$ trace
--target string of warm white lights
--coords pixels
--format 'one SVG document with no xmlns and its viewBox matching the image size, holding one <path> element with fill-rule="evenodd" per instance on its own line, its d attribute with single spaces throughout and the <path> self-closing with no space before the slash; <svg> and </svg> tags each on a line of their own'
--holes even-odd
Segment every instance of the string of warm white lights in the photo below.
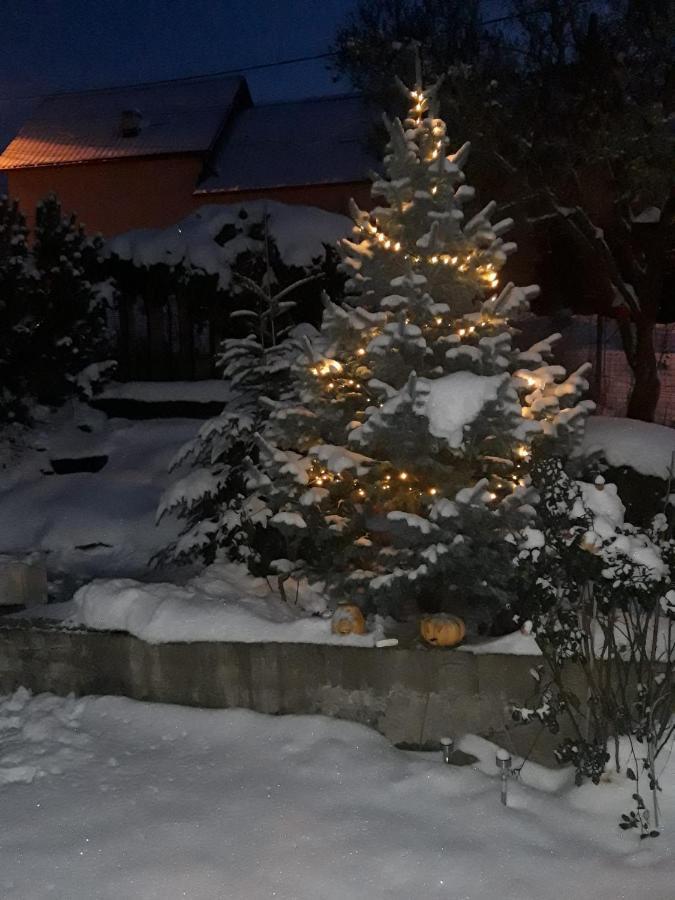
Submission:
<svg viewBox="0 0 675 900">
<path fill-rule="evenodd" d="M 386 250 L 390 250 L 395 253 L 402 253 L 402 258 L 416 264 L 423 262 L 433 265 L 443 265 L 457 267 L 458 271 L 464 273 L 472 271 L 476 273 L 492 288 L 496 288 L 498 281 L 498 273 L 491 262 L 481 263 L 480 259 L 486 255 L 485 251 L 472 252 L 464 256 L 460 262 L 459 256 L 446 253 L 436 253 L 425 257 L 403 250 L 401 242 L 390 237 L 371 223 L 360 223 L 361 230 L 369 234 Z"/>
<path fill-rule="evenodd" d="M 400 494 L 402 487 L 405 495 L 414 495 L 430 502 L 443 496 L 442 489 L 434 485 L 424 485 L 416 478 L 403 470 L 386 474 L 382 477 L 366 484 L 368 488 L 377 492 Z M 324 387 L 331 392 L 341 386 L 351 387 L 355 390 L 361 389 L 363 385 L 350 378 L 339 378 L 345 371 L 343 364 L 334 359 L 323 359 L 312 366 L 310 370 L 313 375 L 324 380 Z M 518 487 L 525 487 L 526 483 L 520 474 L 518 465 L 531 459 L 531 449 L 525 444 L 520 443 L 513 448 L 513 474 L 504 476 L 494 484 L 495 490 L 512 492 Z M 315 459 L 313 473 L 309 478 L 309 486 L 325 488 L 327 485 L 344 483 L 341 473 L 332 472 Z M 364 500 L 370 496 L 369 491 L 359 479 L 349 476 L 351 491 L 356 502 Z M 491 503 L 500 499 L 500 494 L 490 490 L 487 494 L 487 498 Z M 362 357 L 368 353 L 364 348 L 358 348 L 357 355 Z"/>
<path fill-rule="evenodd" d="M 383 473 L 381 465 L 359 477 L 350 472 L 333 472 L 323 463 L 315 459 L 308 479 L 310 487 L 334 490 L 341 501 L 350 500 L 358 506 L 370 502 L 376 507 L 402 503 L 406 497 L 415 504 L 432 505 L 444 498 L 446 492 L 440 482 L 434 484 L 410 472 L 393 468 Z M 456 247 L 454 253 L 440 249 L 425 254 L 418 248 L 406 247 L 400 238 L 389 234 L 365 212 L 357 224 L 364 238 L 380 249 L 396 255 L 414 265 L 447 266 L 470 279 L 477 278 L 491 291 L 497 288 L 499 277 L 494 261 L 494 251 L 489 248 L 477 248 L 468 241 L 464 251 Z M 347 400 L 356 391 L 368 392 L 363 366 L 368 364 L 372 341 L 384 334 L 384 327 L 366 329 L 361 338 L 363 345 L 355 348 L 355 365 L 329 358 L 313 361 L 308 371 L 321 382 L 322 390 L 329 392 L 336 401 Z M 416 128 L 423 163 L 438 164 L 439 183 L 431 185 L 430 194 L 436 196 L 446 171 L 445 165 L 447 141 L 443 122 L 425 117 L 431 97 L 420 90 L 409 92 L 414 104 L 406 126 Z M 515 443 L 500 460 L 505 473 L 489 476 L 489 486 L 481 498 L 489 503 L 499 502 L 510 494 L 528 486 L 523 467 L 531 459 L 531 448 L 525 443 Z M 428 332 L 445 326 L 456 339 L 467 339 L 475 345 L 479 330 L 505 324 L 503 319 L 483 313 L 450 320 L 435 314 L 430 320 L 428 309 L 417 322 L 410 307 L 402 324 L 413 325 Z M 534 417 L 525 394 L 539 386 L 536 377 L 523 377 L 519 390 L 523 416 Z M 442 213 L 444 205 L 436 198 L 433 203 Z M 403 202 L 399 205 L 404 213 L 411 204 Z M 444 196 L 454 196 L 454 188 L 450 188 Z M 431 164 L 428 170 L 434 180 L 434 168 Z M 436 233 L 429 235 L 428 240 L 437 240 Z M 369 405 L 384 405 L 369 399 Z M 447 495 L 455 492 L 448 487 Z"/>
<path fill-rule="evenodd" d="M 481 262 L 485 257 L 491 255 L 486 251 L 474 251 L 467 254 L 460 260 L 459 256 L 444 252 L 434 253 L 428 256 L 423 256 L 403 249 L 401 242 L 388 236 L 370 223 L 360 224 L 361 230 L 373 237 L 385 249 L 397 254 L 401 253 L 403 260 L 408 260 L 415 264 L 424 263 L 432 265 L 442 265 L 456 267 L 460 273 L 476 272 L 490 287 L 495 288 L 498 281 L 498 274 L 492 262 Z"/>
</svg>

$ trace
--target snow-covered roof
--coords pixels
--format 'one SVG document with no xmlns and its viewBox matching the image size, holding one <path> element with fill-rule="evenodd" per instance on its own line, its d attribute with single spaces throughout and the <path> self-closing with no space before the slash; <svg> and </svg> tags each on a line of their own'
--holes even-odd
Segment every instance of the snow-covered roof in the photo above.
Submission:
<svg viewBox="0 0 675 900">
<path fill-rule="evenodd" d="M 250 103 L 247 85 L 242 77 L 218 77 L 208 79 L 172 81 L 73 93 L 54 94 L 44 100 L 0 157 L 0 170 L 179 153 L 205 153 L 212 147 L 238 99 Z"/>
<path fill-rule="evenodd" d="M 198 186 L 196 193 L 207 193 L 316 184 L 344 183 L 367 180 L 370 171 L 377 167 L 378 157 L 368 149 L 368 139 L 375 117 L 359 96 L 336 96 L 252 107 L 244 110 L 237 116 L 210 162 L 209 168 L 212 172 Z"/>
</svg>

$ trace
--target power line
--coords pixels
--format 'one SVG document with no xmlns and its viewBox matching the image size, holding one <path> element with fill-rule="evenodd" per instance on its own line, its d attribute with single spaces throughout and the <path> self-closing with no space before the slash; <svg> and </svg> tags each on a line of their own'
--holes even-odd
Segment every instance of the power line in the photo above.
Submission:
<svg viewBox="0 0 675 900">
<path fill-rule="evenodd" d="M 74 93 L 94 93 L 98 91 L 103 92 L 110 90 L 116 90 L 120 88 L 131 88 L 174 83 L 179 82 L 207 80 L 228 75 L 235 75 L 240 73 L 271 68 L 305 62 L 318 60 L 334 56 L 332 52 L 305 56 L 269 63 L 255 64 L 195 75 L 175 77 L 150 81 L 129 83 L 112 87 L 70 89 L 58 91 L 48 91 L 38 94 L 18 96 L 0 96 L 0 101 L 23 101 L 41 99 L 47 96 L 57 96 Z"/>
<path fill-rule="evenodd" d="M 333 58 L 336 52 L 326 52 L 319 54 L 309 55 L 292 58 L 275 62 L 255 64 L 195 75 L 116 85 L 114 87 L 69 89 L 58 91 L 46 91 L 38 94 L 18 96 L 0 96 L 0 102 L 20 102 L 43 99 L 48 96 L 59 96 L 74 93 L 94 93 L 98 91 L 104 92 L 121 88 L 132 88 L 181 82 L 207 80 L 219 77 L 319 60 Z M 542 7 L 517 14 L 513 13 L 481 21 L 482 27 L 520 19 L 549 12 L 548 7 Z M 591 4 L 595 0 L 579 0 L 571 7 L 574 9 Z M 496 0 L 483 0 L 483 2 L 496 2 Z"/>
</svg>

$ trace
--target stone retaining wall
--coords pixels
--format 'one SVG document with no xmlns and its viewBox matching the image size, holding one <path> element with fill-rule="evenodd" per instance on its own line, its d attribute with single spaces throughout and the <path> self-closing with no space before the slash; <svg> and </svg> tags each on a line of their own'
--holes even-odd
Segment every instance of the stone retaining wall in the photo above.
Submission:
<svg viewBox="0 0 675 900">
<path fill-rule="evenodd" d="M 172 643 L 151 645 L 125 633 L 109 633 L 5 622 L 0 629 L 0 692 L 10 692 L 22 684 L 35 692 L 51 691 L 60 694 L 117 694 L 140 700 L 218 708 L 241 707 L 272 714 L 321 714 L 355 721 L 371 726 L 397 744 L 418 747 L 437 746 L 438 738 L 446 734 L 458 737 L 467 732 L 481 734 L 522 753 L 528 750 L 540 726 L 513 727 L 507 711 L 510 700 L 522 701 L 531 695 L 533 683 L 528 671 L 542 661 L 538 657 L 477 655 L 461 651 L 389 648 L 378 649 L 308 644 L 256 643 Z M 537 757 L 550 760 L 550 742 L 544 735 L 537 742 Z"/>
</svg>

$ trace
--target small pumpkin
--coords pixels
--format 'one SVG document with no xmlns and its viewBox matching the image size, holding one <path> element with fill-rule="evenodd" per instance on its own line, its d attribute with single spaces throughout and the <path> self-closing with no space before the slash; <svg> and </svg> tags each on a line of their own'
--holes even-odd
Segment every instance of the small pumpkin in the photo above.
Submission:
<svg viewBox="0 0 675 900">
<path fill-rule="evenodd" d="M 578 548 L 594 555 L 598 554 L 601 548 L 601 543 L 598 536 L 592 532 L 587 532 L 579 543 Z"/>
<path fill-rule="evenodd" d="M 451 647 L 460 643 L 464 638 L 466 631 L 464 622 L 460 617 L 453 615 L 440 614 L 424 617 L 420 622 L 420 635 L 428 643 L 434 646 L 445 647 Z"/>
<path fill-rule="evenodd" d="M 356 634 L 366 634 L 366 624 L 362 611 L 358 605 L 351 603 L 343 603 L 338 605 L 332 617 L 331 626 L 332 633 L 341 635 Z"/>
</svg>

